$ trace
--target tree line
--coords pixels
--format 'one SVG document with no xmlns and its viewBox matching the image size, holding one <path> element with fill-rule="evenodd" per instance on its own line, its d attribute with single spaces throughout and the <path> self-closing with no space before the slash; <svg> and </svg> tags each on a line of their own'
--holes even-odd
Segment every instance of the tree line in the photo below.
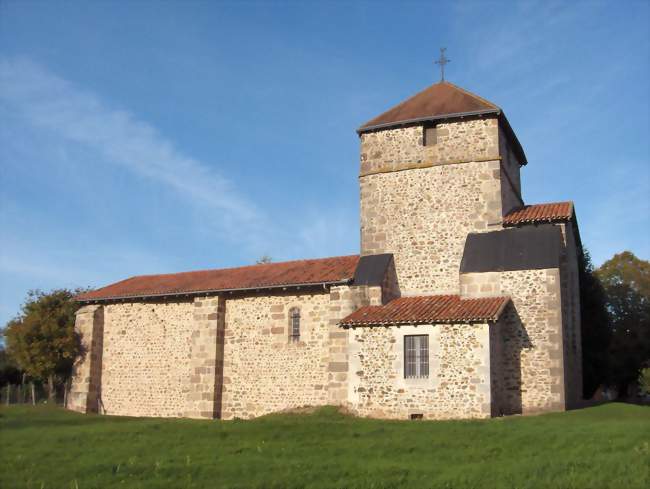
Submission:
<svg viewBox="0 0 650 489">
<path fill-rule="evenodd" d="M 634 385 L 650 385 L 650 263 L 637 257 L 629 251 L 617 254 L 595 270 L 587 250 L 580 255 L 579 272 L 581 307 L 584 397 L 591 398 L 598 387 L 604 385 L 615 387 L 620 394 L 626 395 Z M 8 322 L 0 332 L 0 385 L 23 383 L 27 380 L 40 382 L 48 386 L 48 396 L 53 401 L 57 386 L 65 385 L 71 375 L 74 362 L 80 355 L 84 355 L 80 338 L 74 327 L 75 314 L 80 305 L 73 298 L 84 290 L 57 289 L 50 292 L 30 291 L 17 317 Z"/>
<path fill-rule="evenodd" d="M 632 394 L 631 390 L 638 384 L 644 387 L 650 380 L 650 262 L 640 259 L 628 251 L 617 254 L 595 270 L 589 255 L 585 250 L 580 261 L 580 283 L 583 361 L 584 397 L 589 399 L 600 385 L 615 387 L 621 396 Z"/>
</svg>

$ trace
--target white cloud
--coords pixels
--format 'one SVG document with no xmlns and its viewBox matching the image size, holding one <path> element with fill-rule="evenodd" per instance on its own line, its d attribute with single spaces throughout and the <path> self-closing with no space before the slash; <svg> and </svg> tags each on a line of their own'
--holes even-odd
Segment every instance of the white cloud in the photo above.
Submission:
<svg viewBox="0 0 650 489">
<path fill-rule="evenodd" d="M 260 212 L 250 201 L 238 193 L 231 183 L 208 165 L 185 155 L 148 123 L 140 120 L 127 111 L 111 107 L 96 95 L 80 88 L 35 64 L 25 59 L 0 59 L 0 101 L 22 114 L 32 125 L 48 129 L 69 142 L 85 145 L 102 154 L 107 161 L 120 165 L 140 176 L 171 188 L 191 203 L 227 213 L 231 222 L 253 226 L 261 219 Z"/>
</svg>

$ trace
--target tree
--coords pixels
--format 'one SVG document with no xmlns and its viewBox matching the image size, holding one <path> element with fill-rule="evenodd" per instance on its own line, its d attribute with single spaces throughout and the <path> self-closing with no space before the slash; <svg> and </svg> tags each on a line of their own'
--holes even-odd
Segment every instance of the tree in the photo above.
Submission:
<svg viewBox="0 0 650 489">
<path fill-rule="evenodd" d="M 47 382 L 50 401 L 54 399 L 56 378 L 66 379 L 70 376 L 73 363 L 80 353 L 81 345 L 79 335 L 74 331 L 75 313 L 79 306 L 72 298 L 81 291 L 70 291 L 63 288 L 46 293 L 39 291 L 30 291 L 21 309 L 20 315 L 9 322 L 3 332 L 8 356 L 29 376 Z"/>
<path fill-rule="evenodd" d="M 21 375 L 20 370 L 9 357 L 4 346 L 5 345 L 0 345 L 0 386 L 3 386 L 7 384 L 16 384 L 20 383 Z"/>
<path fill-rule="evenodd" d="M 272 263 L 273 259 L 268 255 L 264 254 L 263 256 L 259 258 L 256 262 L 256 264 L 265 264 Z"/>
<path fill-rule="evenodd" d="M 604 288 L 607 299 L 607 308 L 610 316 L 612 336 L 609 352 L 612 380 L 617 384 L 620 394 L 626 394 L 629 386 L 637 382 L 642 368 L 650 359 L 650 262 L 637 258 L 632 252 L 626 251 L 616 255 L 601 266 L 596 272 Z"/>
<path fill-rule="evenodd" d="M 607 300 L 605 291 L 599 279 L 594 272 L 594 268 L 588 251 L 584 248 L 579 260 L 580 303 L 581 309 L 582 338 L 583 376 L 583 393 L 585 398 L 591 398 L 597 388 L 608 380 L 609 372 L 609 365 L 608 350 L 611 339 L 611 328 L 609 315 L 607 309 Z"/>
</svg>

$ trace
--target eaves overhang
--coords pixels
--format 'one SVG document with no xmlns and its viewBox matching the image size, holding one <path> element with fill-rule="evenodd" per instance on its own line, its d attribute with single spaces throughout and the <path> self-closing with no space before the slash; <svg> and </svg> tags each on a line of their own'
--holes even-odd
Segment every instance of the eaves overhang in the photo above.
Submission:
<svg viewBox="0 0 650 489">
<path fill-rule="evenodd" d="M 177 298 L 184 297 L 211 296 L 227 294 L 244 293 L 272 290 L 279 290 L 308 288 L 312 289 L 321 287 L 324 288 L 341 285 L 348 285 L 354 280 L 350 278 L 344 280 L 306 283 L 284 284 L 242 288 L 220 289 L 212 289 L 191 291 L 156 293 L 152 293 L 129 295 L 111 296 L 85 299 L 81 298 L 74 298 L 75 301 L 84 304 L 93 304 L 111 302 L 123 302 L 133 300 L 152 300 L 176 297 Z"/>
<path fill-rule="evenodd" d="M 459 119 L 470 117 L 475 117 L 487 115 L 495 115 L 497 116 L 502 113 L 501 109 L 487 109 L 485 110 L 471 111 L 432 116 L 421 117 L 397 121 L 393 121 L 374 125 L 359 127 L 356 131 L 358 135 L 369 132 L 391 128 L 405 126 L 420 123 L 440 120 Z"/>
</svg>

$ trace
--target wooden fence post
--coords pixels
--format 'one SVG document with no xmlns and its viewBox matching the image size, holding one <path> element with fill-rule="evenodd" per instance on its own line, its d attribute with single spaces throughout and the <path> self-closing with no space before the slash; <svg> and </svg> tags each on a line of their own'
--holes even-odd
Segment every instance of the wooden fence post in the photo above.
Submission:
<svg viewBox="0 0 650 489">
<path fill-rule="evenodd" d="M 35 387 L 33 381 L 31 383 L 31 391 L 32 405 L 35 405 Z"/>
</svg>

